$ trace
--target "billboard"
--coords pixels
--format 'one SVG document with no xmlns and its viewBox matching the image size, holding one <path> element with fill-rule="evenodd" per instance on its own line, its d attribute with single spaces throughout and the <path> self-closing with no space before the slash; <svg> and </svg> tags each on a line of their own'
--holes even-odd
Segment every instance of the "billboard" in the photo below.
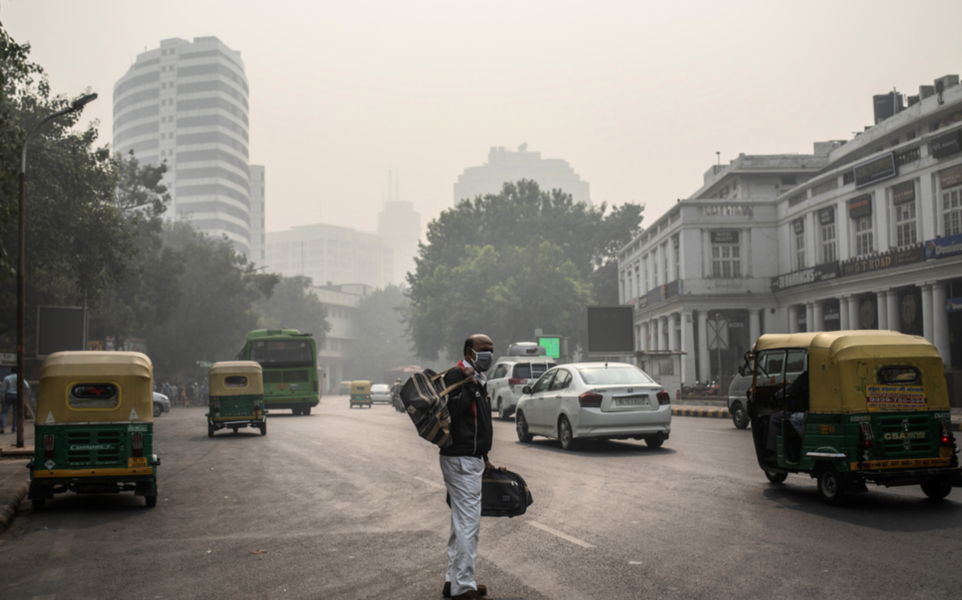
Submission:
<svg viewBox="0 0 962 600">
<path fill-rule="evenodd" d="M 558 336 L 538 336 L 538 344 L 546 349 L 546 356 L 558 360 L 561 355 L 561 338 Z"/>
<path fill-rule="evenodd" d="M 69 307 L 39 306 L 38 311 L 36 356 L 45 356 L 60 351 L 80 351 L 85 350 L 86 312 L 83 307 Z"/>
<path fill-rule="evenodd" d="M 634 337 L 633 310 L 632 306 L 588 306 L 587 311 L 587 354 L 606 354 L 633 353 L 635 349 Z"/>
</svg>

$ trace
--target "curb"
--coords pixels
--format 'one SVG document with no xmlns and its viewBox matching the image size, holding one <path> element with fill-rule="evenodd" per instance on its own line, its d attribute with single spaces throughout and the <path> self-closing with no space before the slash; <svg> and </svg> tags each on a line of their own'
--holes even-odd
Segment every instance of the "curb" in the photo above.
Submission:
<svg viewBox="0 0 962 600">
<path fill-rule="evenodd" d="M 16 517 L 17 510 L 22 501 L 27 495 L 29 488 L 29 483 L 25 482 L 15 489 L 12 495 L 0 498 L 0 533 L 4 532 Z"/>
<path fill-rule="evenodd" d="M 726 408 L 699 408 L 677 407 L 672 407 L 672 416 L 679 416 L 703 417 L 714 418 L 730 418 L 730 414 Z"/>
</svg>

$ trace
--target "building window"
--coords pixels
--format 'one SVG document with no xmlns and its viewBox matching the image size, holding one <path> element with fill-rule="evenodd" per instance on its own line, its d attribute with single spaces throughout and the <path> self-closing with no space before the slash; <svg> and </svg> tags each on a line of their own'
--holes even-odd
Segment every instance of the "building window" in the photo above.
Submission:
<svg viewBox="0 0 962 600">
<path fill-rule="evenodd" d="M 670 277 L 669 270 L 668 243 L 667 242 L 661 245 L 661 253 L 663 261 L 663 266 L 665 283 L 668 282 Z"/>
<path fill-rule="evenodd" d="M 916 217 L 916 211 L 915 202 L 907 202 L 895 206 L 896 238 L 898 247 L 915 245 L 917 242 Z"/>
<path fill-rule="evenodd" d="M 740 278 L 740 249 L 738 243 L 729 243 L 725 244 L 717 243 L 711 246 L 712 258 L 712 277 L 717 279 L 721 278 L 723 279 Z"/>
<path fill-rule="evenodd" d="M 821 226 L 822 252 L 822 263 L 829 263 L 837 260 L 836 243 L 836 227 L 834 222 Z"/>
<path fill-rule="evenodd" d="M 794 234 L 795 260 L 795 269 L 800 270 L 805 268 L 805 239 L 804 232 Z"/>
<path fill-rule="evenodd" d="M 680 243 L 679 234 L 676 234 L 672 239 L 673 248 L 674 252 L 675 266 L 675 280 L 681 279 L 682 274 L 680 268 Z"/>
<path fill-rule="evenodd" d="M 952 191 L 947 191 L 943 193 L 943 206 L 945 221 L 945 235 L 948 236 L 962 234 L 962 190 L 957 189 Z"/>
<path fill-rule="evenodd" d="M 854 218 L 856 252 L 856 256 L 863 256 L 871 253 L 874 249 L 873 238 L 872 219 L 871 215 Z"/>
</svg>

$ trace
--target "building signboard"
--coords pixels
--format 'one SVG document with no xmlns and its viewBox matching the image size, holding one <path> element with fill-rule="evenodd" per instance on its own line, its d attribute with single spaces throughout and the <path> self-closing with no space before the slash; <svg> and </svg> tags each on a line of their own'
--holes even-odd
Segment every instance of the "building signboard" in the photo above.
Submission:
<svg viewBox="0 0 962 600">
<path fill-rule="evenodd" d="M 711 244 L 735 244 L 739 242 L 739 231 L 711 231 Z"/>
<path fill-rule="evenodd" d="M 818 214 L 820 225 L 826 225 L 831 224 L 835 222 L 835 212 L 834 207 L 830 207 L 820 210 Z"/>
<path fill-rule="evenodd" d="M 664 299 L 663 286 L 658 285 L 647 293 L 646 298 L 646 306 L 648 306 L 660 302 Z"/>
<path fill-rule="evenodd" d="M 910 248 L 898 249 L 869 257 L 851 259 L 841 263 L 841 276 L 847 276 L 899 267 L 924 261 L 926 256 L 925 248 L 921 244 Z"/>
<path fill-rule="evenodd" d="M 800 270 L 771 278 L 771 288 L 773 292 L 776 292 L 801 285 L 809 284 L 834 279 L 839 276 L 839 263 L 836 261 Z"/>
<path fill-rule="evenodd" d="M 942 190 L 962 184 L 962 165 L 939 172 L 940 187 Z"/>
<path fill-rule="evenodd" d="M 916 200 L 915 199 L 915 181 L 906 181 L 892 187 L 892 200 L 893 204 L 900 204 Z"/>
<path fill-rule="evenodd" d="M 925 241 L 925 253 L 926 259 L 931 259 L 944 258 L 957 255 L 962 254 L 962 234 L 955 235 Z"/>
<path fill-rule="evenodd" d="M 855 180 L 856 188 L 860 188 L 881 181 L 897 176 L 897 170 L 894 153 L 891 152 L 872 160 L 855 166 L 853 169 Z"/>
<path fill-rule="evenodd" d="M 796 219 L 792 223 L 794 232 L 796 235 L 804 233 L 804 219 L 805 218 L 801 217 Z"/>
<path fill-rule="evenodd" d="M 872 194 L 866 194 L 848 201 L 848 207 L 851 219 L 855 219 L 872 215 Z"/>
<path fill-rule="evenodd" d="M 962 140 L 960 140 L 960 131 L 957 130 L 949 134 L 933 139 L 930 144 L 930 150 L 931 154 L 934 158 L 939 159 L 962 151 Z"/>
<path fill-rule="evenodd" d="M 962 312 L 962 298 L 957 297 L 955 298 L 948 298 L 946 302 L 946 312 Z"/>
</svg>

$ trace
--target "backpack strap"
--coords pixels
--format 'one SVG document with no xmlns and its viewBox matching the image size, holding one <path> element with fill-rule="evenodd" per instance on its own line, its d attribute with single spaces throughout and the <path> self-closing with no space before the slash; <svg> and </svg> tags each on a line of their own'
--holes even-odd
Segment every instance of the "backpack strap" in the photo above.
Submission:
<svg viewBox="0 0 962 600">
<path fill-rule="evenodd" d="M 453 384 L 449 386 L 439 393 L 439 396 L 445 396 L 451 392 L 469 382 L 473 382 L 477 383 L 476 377 L 471 376 Z"/>
</svg>

